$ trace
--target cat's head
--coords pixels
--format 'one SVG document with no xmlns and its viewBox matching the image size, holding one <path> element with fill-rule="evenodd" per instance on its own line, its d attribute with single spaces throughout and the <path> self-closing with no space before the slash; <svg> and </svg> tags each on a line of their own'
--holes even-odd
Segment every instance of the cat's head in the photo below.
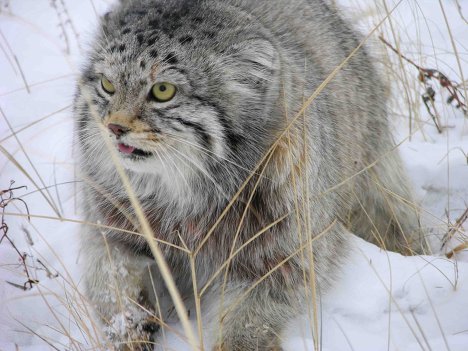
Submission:
<svg viewBox="0 0 468 351">
<path fill-rule="evenodd" d="M 101 30 L 81 79 L 76 106 L 80 142 L 85 158 L 91 158 L 96 167 L 110 171 L 112 163 L 100 130 L 105 130 L 124 167 L 130 172 L 147 175 L 156 175 L 166 182 L 204 183 L 225 188 L 245 178 L 271 144 L 278 126 L 274 116 L 279 115 L 280 79 L 280 57 L 275 45 L 262 28 L 246 15 L 227 20 L 227 16 L 232 16 L 227 9 L 212 10 L 205 4 L 193 9 L 188 1 L 160 2 L 139 2 L 138 6 L 133 2 L 124 3 L 103 18 Z"/>
</svg>

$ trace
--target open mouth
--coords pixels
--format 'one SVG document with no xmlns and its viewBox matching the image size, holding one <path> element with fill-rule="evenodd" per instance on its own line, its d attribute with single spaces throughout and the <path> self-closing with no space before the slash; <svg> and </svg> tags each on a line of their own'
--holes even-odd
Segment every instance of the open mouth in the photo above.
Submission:
<svg viewBox="0 0 468 351">
<path fill-rule="evenodd" d="M 141 158 L 145 158 L 150 156 L 153 155 L 149 152 L 136 148 L 132 146 L 121 143 L 118 143 L 118 148 L 120 152 L 121 153 L 125 155 Z"/>
</svg>

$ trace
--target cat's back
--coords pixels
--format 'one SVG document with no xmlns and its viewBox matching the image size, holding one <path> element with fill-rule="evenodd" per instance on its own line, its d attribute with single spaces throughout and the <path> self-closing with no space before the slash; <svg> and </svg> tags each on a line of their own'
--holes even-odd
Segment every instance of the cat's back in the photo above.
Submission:
<svg viewBox="0 0 468 351">
<path fill-rule="evenodd" d="M 329 41 L 326 46 L 336 48 L 335 44 L 340 44 L 344 50 L 349 50 L 349 44 L 355 44 L 356 35 L 339 13 L 324 0 L 122 0 L 116 9 L 113 23 L 115 29 L 127 28 L 139 32 L 158 30 L 168 35 L 170 39 L 177 39 L 179 34 L 189 30 L 195 35 L 211 30 L 210 38 L 213 45 L 228 38 L 240 40 L 247 38 L 235 36 L 241 33 L 247 34 L 250 29 L 254 29 L 253 36 L 263 29 L 263 34 L 291 48 L 298 44 L 307 50 L 311 49 L 312 44 L 320 42 L 318 49 L 325 55 L 327 52 L 323 46 L 325 39 Z"/>
</svg>

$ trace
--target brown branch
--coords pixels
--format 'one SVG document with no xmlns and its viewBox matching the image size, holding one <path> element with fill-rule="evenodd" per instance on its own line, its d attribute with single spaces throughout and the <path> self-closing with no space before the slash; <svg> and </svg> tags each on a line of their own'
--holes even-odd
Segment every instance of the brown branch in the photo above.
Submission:
<svg viewBox="0 0 468 351">
<path fill-rule="evenodd" d="M 459 216 L 455 222 L 455 224 L 451 226 L 450 227 L 449 231 L 445 234 L 442 240 L 442 249 L 446 247 L 448 243 L 453 237 L 456 233 L 461 231 L 463 225 L 468 219 L 468 208 L 466 208 L 466 210 Z M 465 247 L 467 243 L 463 243 L 453 250 L 447 254 L 448 259 L 449 258 L 456 252 L 467 247 Z"/>
<path fill-rule="evenodd" d="M 468 116 L 468 110 L 464 97 L 459 88 L 459 84 L 451 80 L 443 73 L 436 69 L 422 67 L 414 62 L 414 61 L 405 56 L 380 35 L 379 38 L 388 48 L 398 55 L 404 60 L 417 69 L 419 74 L 418 79 L 425 85 L 425 91 L 422 95 L 422 99 L 429 113 L 433 119 L 439 132 L 441 132 L 440 123 L 438 123 L 434 113 L 431 110 L 428 104 L 429 101 L 434 101 L 435 92 L 429 83 L 432 79 L 437 80 L 441 87 L 447 90 L 449 97 L 446 102 L 449 104 L 456 103 L 455 107 L 461 110 L 466 118 Z"/>
<path fill-rule="evenodd" d="M 7 282 L 13 286 L 21 288 L 24 290 L 32 289 L 33 285 L 37 284 L 38 280 L 31 278 L 31 277 L 26 261 L 27 257 L 27 253 L 21 253 L 13 241 L 8 235 L 9 228 L 5 220 L 5 208 L 11 203 L 15 201 L 19 201 L 25 206 L 27 214 L 28 220 L 30 219 L 29 209 L 25 201 L 20 198 L 14 197 L 13 191 L 23 188 L 27 188 L 25 186 L 13 187 L 14 181 L 11 181 L 9 188 L 4 190 L 0 190 L 0 199 L 1 219 L 0 232 L 1 236 L 0 239 L 0 243 L 5 239 L 10 243 L 13 248 L 17 253 L 20 259 L 21 265 L 22 265 L 27 278 L 27 280 L 22 286 L 14 283 Z"/>
</svg>

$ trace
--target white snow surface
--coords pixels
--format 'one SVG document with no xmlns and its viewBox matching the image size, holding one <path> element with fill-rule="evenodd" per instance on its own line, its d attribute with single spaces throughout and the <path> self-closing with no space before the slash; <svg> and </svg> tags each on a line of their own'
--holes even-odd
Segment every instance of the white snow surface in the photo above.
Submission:
<svg viewBox="0 0 468 351">
<path fill-rule="evenodd" d="M 94 333 L 92 323 L 77 324 L 77 314 L 87 319 L 83 306 L 78 238 L 80 218 L 75 199 L 73 144 L 73 120 L 71 106 L 78 69 L 97 22 L 98 15 L 103 14 L 113 1 L 106 0 L 80 1 L 1 0 L 0 5 L 0 189 L 7 189 L 11 180 L 15 180 L 14 186 L 27 185 L 27 189 L 18 189 L 13 193 L 26 202 L 32 217 L 30 222 L 14 213 L 26 214 L 24 205 L 16 200 L 7 206 L 5 220 L 9 227 L 9 236 L 21 252 L 26 252 L 30 275 L 39 282 L 26 292 L 11 284 L 24 285 L 25 276 L 18 254 L 5 238 L 0 245 L 0 351 L 19 350 L 92 350 Z M 418 199 L 424 210 L 424 224 L 432 228 L 434 255 L 409 257 L 385 251 L 356 237 L 354 248 L 334 288 L 322 296 L 320 306 L 320 350 L 357 350 L 361 351 L 398 350 L 468 351 L 468 253 L 462 250 L 449 260 L 440 249 L 440 238 L 468 206 L 468 121 L 459 110 L 444 103 L 436 103 L 444 126 L 450 126 L 439 135 L 419 98 L 422 88 L 416 83 L 410 83 L 414 88 L 410 93 L 419 104 L 411 109 L 419 114 L 420 123 L 413 123 L 411 141 L 409 137 L 408 114 L 405 92 L 393 84 L 395 136 Z M 453 0 L 442 1 L 454 41 L 450 37 L 439 1 L 403 0 L 390 16 L 403 53 L 424 67 L 438 68 L 456 82 L 466 81 L 468 74 L 468 27 Z M 342 0 L 338 4 L 362 32 L 367 33 L 385 14 L 383 7 L 376 11 L 374 1 Z M 285 350 L 315 350 L 308 310 L 289 326 L 283 338 Z M 174 331 L 161 338 L 158 350 L 187 350 L 191 349 L 176 335 L 181 326 L 174 321 Z M 60 221 L 37 189 L 45 186 L 60 208 L 64 220 Z M 394 43 L 388 19 L 378 32 Z M 410 82 L 416 82 L 417 71 L 404 63 Z M 468 19 L 468 1 L 460 0 L 461 12 Z M 370 47 L 384 49 L 374 36 Z M 455 248 L 464 237 L 461 233 L 450 245 Z M 398 1 L 386 1 L 390 11 Z M 14 158 L 14 162 L 7 158 L 4 149 Z M 453 44 L 459 52 L 457 61 Z"/>
</svg>

